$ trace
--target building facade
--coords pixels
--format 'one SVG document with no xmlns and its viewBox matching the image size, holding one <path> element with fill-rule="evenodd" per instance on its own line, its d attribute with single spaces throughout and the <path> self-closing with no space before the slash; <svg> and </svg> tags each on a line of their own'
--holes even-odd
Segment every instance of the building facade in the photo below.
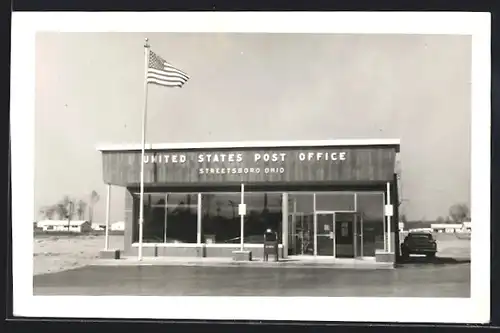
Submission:
<svg viewBox="0 0 500 333">
<path fill-rule="evenodd" d="M 400 148 L 399 140 L 383 139 L 379 140 L 344 140 L 273 142 L 256 142 L 197 144 L 147 144 L 144 158 L 144 216 L 142 245 L 144 256 L 201 256 L 206 257 L 231 256 L 234 250 L 239 250 L 243 231 L 244 249 L 251 251 L 254 257 L 262 257 L 264 234 L 269 228 L 278 234 L 280 257 L 309 256 L 343 258 L 375 258 L 382 261 L 393 261 L 398 254 L 398 180 L 395 170 L 396 158 Z M 136 256 L 139 244 L 139 225 L 141 145 L 99 146 L 103 161 L 103 181 L 110 186 L 126 187 L 124 254 Z"/>
</svg>

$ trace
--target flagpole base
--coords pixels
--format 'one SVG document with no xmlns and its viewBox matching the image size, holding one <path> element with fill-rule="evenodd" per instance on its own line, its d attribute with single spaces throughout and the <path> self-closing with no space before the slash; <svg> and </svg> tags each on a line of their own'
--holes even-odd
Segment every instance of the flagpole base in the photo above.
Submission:
<svg viewBox="0 0 500 333">
<path fill-rule="evenodd" d="M 121 253 L 119 249 L 104 249 L 99 252 L 99 258 L 102 259 L 111 259 L 116 260 L 120 259 L 120 253 Z"/>
<path fill-rule="evenodd" d="M 244 251 L 239 250 L 238 251 L 234 251 L 232 252 L 234 261 L 252 261 L 252 252 L 243 250 Z"/>
</svg>

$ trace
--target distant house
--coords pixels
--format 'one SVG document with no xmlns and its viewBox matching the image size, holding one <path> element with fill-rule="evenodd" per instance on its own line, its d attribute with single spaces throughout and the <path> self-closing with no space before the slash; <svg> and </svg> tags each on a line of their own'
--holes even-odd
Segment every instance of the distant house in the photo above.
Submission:
<svg viewBox="0 0 500 333">
<path fill-rule="evenodd" d="M 407 230 L 411 233 L 412 232 L 429 232 L 429 233 L 433 232 L 433 229 L 431 228 L 414 228 Z"/>
<path fill-rule="evenodd" d="M 105 224 L 96 223 L 92 223 L 91 225 L 91 229 L 95 231 L 104 231 L 106 228 Z"/>
<path fill-rule="evenodd" d="M 120 221 L 111 224 L 110 230 L 115 231 L 124 231 L 125 229 L 125 225 L 124 221 Z"/>
<path fill-rule="evenodd" d="M 431 229 L 432 227 L 433 232 L 443 233 L 449 233 L 460 232 L 464 231 L 464 225 L 462 224 L 453 224 L 449 223 L 451 224 L 431 224 Z"/>
<path fill-rule="evenodd" d="M 70 221 L 69 226 L 67 220 L 44 220 L 37 222 L 37 227 L 45 232 L 68 232 L 81 233 L 88 232 L 92 230 L 90 222 L 85 220 L 74 220 Z"/>
<path fill-rule="evenodd" d="M 38 224 L 38 222 L 34 222 L 33 225 L 34 230 L 37 231 L 39 229 Z"/>
</svg>

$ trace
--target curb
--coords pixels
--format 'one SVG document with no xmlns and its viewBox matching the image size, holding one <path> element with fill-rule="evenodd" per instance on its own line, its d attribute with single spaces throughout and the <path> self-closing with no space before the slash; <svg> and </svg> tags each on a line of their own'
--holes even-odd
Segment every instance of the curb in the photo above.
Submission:
<svg viewBox="0 0 500 333">
<path fill-rule="evenodd" d="M 90 266 L 124 267 L 138 267 L 145 266 L 149 267 L 154 266 L 165 267 L 169 266 L 186 267 L 222 267 L 267 268 L 285 268 L 292 269 L 290 268 L 303 269 L 342 269 L 365 270 L 382 270 L 394 269 L 396 265 L 390 264 L 351 265 L 343 264 L 309 264 L 271 263 L 259 263 L 261 262 L 251 263 L 232 262 L 228 263 L 210 263 L 188 262 L 144 262 L 140 263 L 134 262 L 129 263 L 117 262 L 108 262 L 91 263 Z"/>
</svg>

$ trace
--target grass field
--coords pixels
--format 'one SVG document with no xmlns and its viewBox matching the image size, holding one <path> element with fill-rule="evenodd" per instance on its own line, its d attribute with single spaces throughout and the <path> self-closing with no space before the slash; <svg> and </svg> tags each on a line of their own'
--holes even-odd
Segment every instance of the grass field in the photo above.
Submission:
<svg viewBox="0 0 500 333">
<path fill-rule="evenodd" d="M 98 257 L 99 251 L 103 249 L 105 244 L 105 240 L 104 236 L 58 236 L 38 235 L 34 237 L 33 262 L 34 260 L 33 274 L 35 275 L 58 272 L 87 265 Z M 123 249 L 123 236 L 111 235 L 109 247 L 114 248 Z"/>
<path fill-rule="evenodd" d="M 34 265 L 34 275 L 53 273 L 79 267 L 86 266 L 98 257 L 99 251 L 104 248 L 104 236 L 60 236 L 36 235 L 34 239 L 34 251 L 33 255 Z M 465 235 L 443 234 L 435 234 L 438 244 L 438 256 L 456 258 L 470 258 L 470 239 Z M 123 249 L 123 236 L 113 235 L 110 238 L 110 248 Z"/>
</svg>

